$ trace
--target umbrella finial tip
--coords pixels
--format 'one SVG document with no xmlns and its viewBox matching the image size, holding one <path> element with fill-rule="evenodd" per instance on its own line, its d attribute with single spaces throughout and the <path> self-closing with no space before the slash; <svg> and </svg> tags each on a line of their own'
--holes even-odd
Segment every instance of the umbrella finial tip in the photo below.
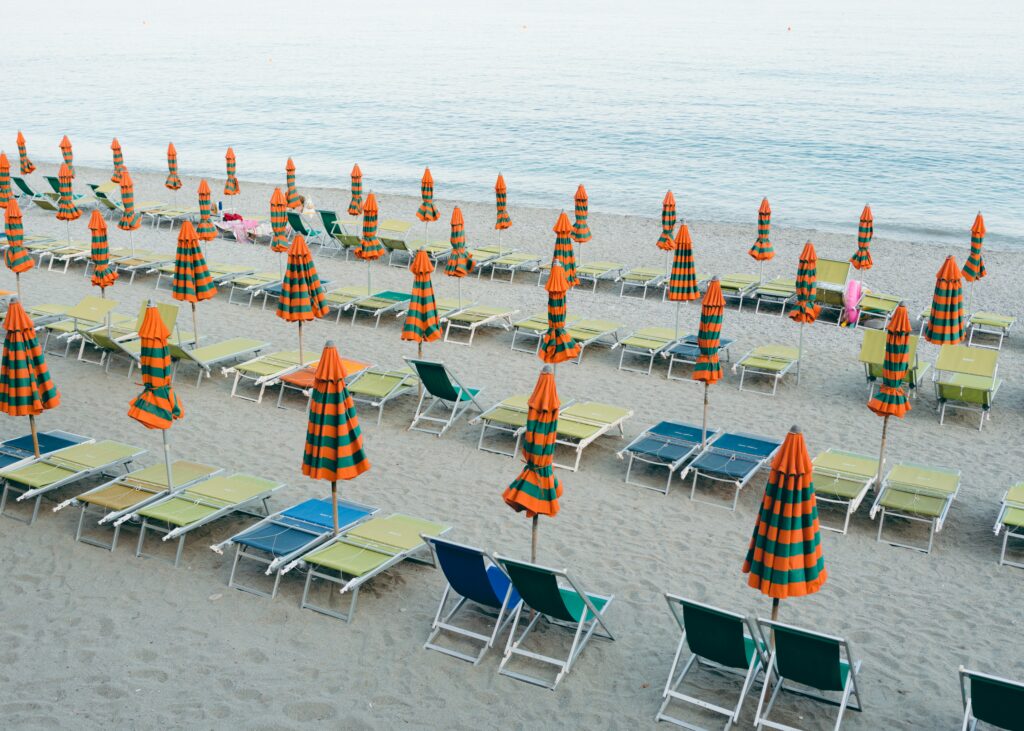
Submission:
<svg viewBox="0 0 1024 731">
<path fill-rule="evenodd" d="M 335 347 L 335 343 L 332 339 L 328 339 L 325 344 L 326 349 L 327 348 L 331 348 Z"/>
<path fill-rule="evenodd" d="M 802 432 L 801 427 L 800 429 L 799 425 L 793 424 L 795 425 L 792 425 L 789 431 L 794 434 L 801 434 Z"/>
<path fill-rule="evenodd" d="M 155 307 L 156 305 L 155 301 L 151 298 L 150 297 L 147 301 L 147 307 Z"/>
<path fill-rule="evenodd" d="M 542 374 L 549 374 L 554 372 L 553 366 L 550 364 L 544 364 L 546 365 L 542 366 L 542 371 L 541 369 Z"/>
</svg>

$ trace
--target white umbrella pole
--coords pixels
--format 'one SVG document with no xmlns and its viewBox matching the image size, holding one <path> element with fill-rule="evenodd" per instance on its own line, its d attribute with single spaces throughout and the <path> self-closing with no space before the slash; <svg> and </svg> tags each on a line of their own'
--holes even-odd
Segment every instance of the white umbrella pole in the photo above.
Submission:
<svg viewBox="0 0 1024 731">
<path fill-rule="evenodd" d="M 462 277 L 458 277 L 458 301 L 460 310 L 462 306 Z"/>
<path fill-rule="evenodd" d="M 764 281 L 763 271 L 764 267 L 764 260 L 762 259 L 759 263 L 759 280 L 762 284 Z"/>
<path fill-rule="evenodd" d="M 300 365 L 303 364 L 303 335 L 302 328 L 303 322 L 299 319 L 298 326 L 298 333 L 299 355 L 299 361 Z"/>
<path fill-rule="evenodd" d="M 69 246 L 71 242 L 70 225 L 70 220 L 66 220 L 67 239 Z M 972 282 L 972 286 L 973 288 L 973 284 Z"/>
<path fill-rule="evenodd" d="M 333 521 L 333 534 L 336 536 L 340 533 L 339 526 L 337 481 L 331 480 L 332 499 Z"/>
<path fill-rule="evenodd" d="M 19 300 L 21 300 L 22 296 L 20 284 L 20 273 L 16 273 L 16 288 Z"/>
<path fill-rule="evenodd" d="M 129 232 L 130 236 L 130 242 L 131 252 L 134 259 L 135 254 L 134 241 L 134 230 L 130 230 Z"/>
<path fill-rule="evenodd" d="M 195 342 L 198 343 L 199 339 L 199 335 L 197 317 L 196 302 L 191 303 L 193 326 L 194 329 L 193 336 Z"/>
<path fill-rule="evenodd" d="M 882 483 L 882 479 L 884 471 L 885 457 L 887 442 L 887 430 L 889 415 L 885 415 L 883 418 L 883 427 L 880 447 L 878 471 L 876 481 L 876 491 Z"/>
<path fill-rule="evenodd" d="M 167 435 L 167 429 L 161 430 L 162 436 L 164 455 L 167 478 L 168 490 L 173 489 L 174 485 L 172 475 L 172 468 L 170 454 L 170 447 Z"/>
<path fill-rule="evenodd" d="M 705 380 L 704 385 L 703 414 L 702 433 L 702 441 L 701 445 L 702 449 L 706 446 L 707 440 L 707 427 L 709 403 L 709 383 Z"/>
<path fill-rule="evenodd" d="M 372 286 L 371 282 L 372 280 L 372 276 L 370 267 L 372 262 L 367 258 L 367 290 L 368 294 L 372 292 Z"/>
<path fill-rule="evenodd" d="M 797 372 L 797 384 L 800 384 L 801 367 L 802 355 L 802 350 L 804 330 L 804 324 L 805 323 L 801 322 L 800 327 L 800 331 L 798 351 Z"/>
<path fill-rule="evenodd" d="M 680 332 L 679 325 L 680 309 L 681 301 L 676 300 L 675 319 L 675 338 L 678 339 Z"/>
<path fill-rule="evenodd" d="M 502 254 L 501 239 L 502 229 L 498 229 L 497 240 L 498 255 L 500 259 Z"/>
<path fill-rule="evenodd" d="M 969 296 L 967 310 L 968 315 L 970 315 L 973 299 L 973 294 L 975 283 L 976 282 L 972 280 L 969 291 Z"/>
</svg>

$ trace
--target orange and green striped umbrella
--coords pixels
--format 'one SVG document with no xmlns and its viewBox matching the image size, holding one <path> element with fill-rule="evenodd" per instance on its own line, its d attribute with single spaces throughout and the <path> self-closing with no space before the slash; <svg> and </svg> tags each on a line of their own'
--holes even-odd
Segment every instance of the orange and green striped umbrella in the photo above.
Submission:
<svg viewBox="0 0 1024 731">
<path fill-rule="evenodd" d="M 979 210 L 971 230 L 971 252 L 962 269 L 963 278 L 972 283 L 985 277 L 987 273 L 982 253 L 983 242 L 986 230 L 982 214 Z"/>
<path fill-rule="evenodd" d="M 172 371 L 168 343 L 169 332 L 155 305 L 151 302 L 145 313 L 139 332 L 141 343 L 141 369 L 144 391 L 129 404 L 128 416 L 149 429 L 167 430 L 173 422 L 184 416 L 184 411 L 171 385 Z"/>
<path fill-rule="evenodd" d="M 120 184 L 122 181 L 122 173 L 126 171 L 124 163 L 122 149 L 116 136 L 112 141 L 111 146 L 113 161 L 113 172 L 111 178 L 111 182 Z"/>
<path fill-rule="evenodd" d="M 869 205 L 865 205 L 860 219 L 858 233 L 858 248 L 854 255 L 850 260 L 851 264 L 858 270 L 868 270 L 872 268 L 873 262 L 870 250 L 870 245 L 873 235 L 873 215 Z"/>
<path fill-rule="evenodd" d="M 0 152 L 0 206 L 5 206 L 13 197 L 11 188 L 10 169 L 10 163 L 5 153 Z"/>
<path fill-rule="evenodd" d="M 65 163 L 61 165 L 58 173 L 59 187 L 59 191 L 58 210 L 56 214 L 56 219 L 68 222 L 79 219 L 81 212 L 76 206 L 73 199 L 72 182 L 73 175 L 68 165 Z M 69 239 L 70 242 L 70 231 L 68 231 Z"/>
<path fill-rule="evenodd" d="M 789 432 L 774 459 L 742 571 L 749 574 L 748 585 L 773 599 L 773 618 L 777 616 L 778 603 L 781 599 L 809 595 L 818 591 L 826 581 L 828 576 L 822 553 L 815 493 L 813 483 L 813 468 L 802 433 L 795 425 Z"/>
<path fill-rule="evenodd" d="M 212 299 L 216 294 L 217 288 L 208 269 L 197 232 L 190 221 L 186 220 L 181 223 L 176 250 L 174 274 L 171 292 L 173 299 L 190 303 L 193 317 L 194 337 L 198 340 L 198 327 L 196 311 L 196 304 L 201 301 Z"/>
<path fill-rule="evenodd" d="M 0 411 L 11 416 L 29 416 L 35 455 L 39 456 L 38 438 L 35 423 L 35 416 L 60 405 L 60 393 L 51 380 L 42 349 L 37 341 L 34 324 L 17 298 L 12 298 L 4 322 L 5 335 L 0 373 Z"/>
<path fill-rule="evenodd" d="M 4 253 L 4 260 L 6 267 L 16 275 L 17 289 L 20 297 L 20 274 L 34 267 L 35 263 L 24 246 L 24 231 L 21 211 L 16 200 L 12 198 L 7 204 L 5 210 L 5 232 L 8 246 Z"/>
<path fill-rule="evenodd" d="M 300 207 L 302 206 L 296 186 L 295 177 L 295 165 L 292 158 L 288 158 L 286 165 L 286 184 L 287 208 L 291 209 Z"/>
<path fill-rule="evenodd" d="M 217 232 L 211 220 L 212 209 L 211 198 L 212 191 L 206 180 L 202 179 L 198 188 L 198 198 L 200 213 L 200 219 L 196 232 L 199 239 L 203 241 L 209 241 L 216 238 Z"/>
<path fill-rule="evenodd" d="M 507 206 L 507 187 L 503 175 L 499 172 L 495 186 L 496 208 L 496 222 L 494 228 L 499 231 L 507 229 L 512 226 L 512 221 Z"/>
<path fill-rule="evenodd" d="M 719 346 L 725 306 L 725 302 L 718 277 L 714 277 L 709 284 L 702 301 L 698 335 L 698 347 L 699 353 L 692 376 L 693 380 L 704 383 L 703 421 L 702 432 L 702 446 L 706 444 L 708 408 L 708 388 L 722 378 L 722 371 L 719 359 Z"/>
<path fill-rule="evenodd" d="M 111 265 L 109 258 L 109 251 L 107 237 L 107 228 L 105 220 L 99 210 L 94 209 L 91 215 L 89 225 L 91 232 L 91 261 L 93 265 L 93 273 L 91 279 L 92 285 L 101 287 L 101 297 L 105 296 L 105 289 L 113 284 L 119 277 L 115 267 Z"/>
<path fill-rule="evenodd" d="M 820 312 L 820 306 L 816 302 L 816 275 L 817 257 L 813 243 L 808 241 L 801 252 L 796 281 L 796 300 L 795 309 L 788 315 L 795 321 L 801 323 L 813 323 Z"/>
<path fill-rule="evenodd" d="M 20 129 L 17 135 L 17 146 L 19 151 L 20 167 L 21 175 L 30 175 L 36 168 L 29 158 L 27 152 L 26 140 Z"/>
<path fill-rule="evenodd" d="M 297 322 L 299 327 L 299 344 L 300 362 L 302 358 L 302 324 L 324 316 L 328 311 L 325 302 L 326 296 L 309 249 L 303 236 L 296 235 L 288 251 L 287 264 L 283 279 L 282 292 L 277 304 L 277 316 L 288 322 Z"/>
<path fill-rule="evenodd" d="M 676 203 L 673 192 L 670 190 L 666 194 L 663 200 L 663 206 L 661 215 L 662 231 L 657 242 L 657 247 L 662 250 L 667 252 L 671 251 L 675 248 L 673 236 L 677 216 L 676 207 Z"/>
<path fill-rule="evenodd" d="M 687 225 L 684 221 L 679 228 L 674 243 L 674 258 L 666 296 L 668 300 L 678 302 L 695 300 L 700 297 L 694 261 L 691 236 Z"/>
<path fill-rule="evenodd" d="M 286 198 L 279 188 L 275 188 L 270 199 L 270 221 L 273 233 L 270 247 L 272 251 L 280 253 L 288 250 L 286 204 Z"/>
<path fill-rule="evenodd" d="M 179 190 L 183 185 L 178 173 L 178 164 L 176 148 L 173 143 L 169 143 L 167 149 L 167 160 L 168 174 L 165 183 L 165 187 L 170 190 L 175 191 Z"/>
<path fill-rule="evenodd" d="M 445 274 L 450 277 L 458 278 L 458 301 L 461 308 L 462 296 L 462 279 L 473 271 L 474 263 L 472 256 L 466 249 L 466 241 L 464 229 L 464 218 L 460 208 L 456 207 L 452 211 L 450 240 L 451 252 L 445 263 Z"/>
<path fill-rule="evenodd" d="M 961 275 L 954 256 L 949 255 L 938 272 L 930 314 L 923 333 L 926 340 L 937 345 L 961 343 L 966 337 L 966 321 L 963 304 Z"/>
<path fill-rule="evenodd" d="M 579 282 L 576 272 L 575 254 L 571 238 L 572 228 L 566 213 L 562 211 L 553 228 L 556 236 L 552 266 L 556 260 L 562 265 L 569 288 L 575 287 Z"/>
<path fill-rule="evenodd" d="M 563 267 L 559 261 L 555 260 L 552 265 L 549 277 L 545 287 L 548 294 L 548 306 L 547 311 L 548 327 L 541 339 L 538 355 L 545 363 L 555 364 L 577 358 L 580 352 L 579 346 L 565 329 L 567 314 L 566 297 L 569 287 Z"/>
<path fill-rule="evenodd" d="M 362 175 L 361 170 L 358 164 L 354 164 L 351 173 L 351 183 L 350 187 L 351 197 L 350 203 L 348 209 L 348 215 L 357 216 L 362 212 L 363 205 L 362 196 Z"/>
<path fill-rule="evenodd" d="M 421 204 L 418 209 L 416 215 L 419 220 L 425 222 L 437 221 L 439 217 L 439 213 L 433 201 L 434 191 L 434 180 L 428 166 L 425 170 L 421 180 Z"/>
<path fill-rule="evenodd" d="M 228 147 L 225 155 L 226 165 L 226 179 L 223 194 L 227 196 L 232 196 L 240 193 L 240 187 L 237 175 L 237 168 L 236 157 L 232 147 Z"/>
<path fill-rule="evenodd" d="M 59 145 L 61 152 L 63 161 L 68 167 L 73 178 L 75 174 L 75 171 L 73 161 L 73 150 L 71 141 L 65 133 Z"/>
<path fill-rule="evenodd" d="M 302 473 L 311 478 L 331 481 L 335 535 L 339 532 L 337 504 L 337 480 L 352 480 L 370 469 L 370 463 L 364 451 L 356 409 L 345 383 L 347 375 L 341 358 L 333 341 L 327 341 L 315 371 L 310 401 L 305 447 L 302 462 Z"/>
<path fill-rule="evenodd" d="M 429 342 L 439 339 L 442 335 L 438 319 L 433 288 L 430 275 L 435 269 L 425 249 L 419 249 L 413 258 L 409 268 L 414 276 L 414 280 L 408 309 L 401 336 L 402 340 L 417 342 L 421 347 L 423 342 Z"/>
<path fill-rule="evenodd" d="M 120 188 L 123 211 L 117 227 L 122 230 L 131 231 L 137 230 L 141 225 L 141 213 L 135 211 L 134 204 L 134 194 L 133 181 L 127 169 L 125 168 L 120 171 Z"/>
<path fill-rule="evenodd" d="M 523 512 L 532 519 L 532 541 L 531 560 L 536 561 L 538 515 L 553 517 L 559 512 L 559 499 L 562 493 L 562 486 L 553 469 L 560 403 L 551 366 L 544 366 L 528 402 L 527 421 L 522 450 L 526 463 L 519 475 L 503 492 L 503 501 L 517 512 Z"/>
<path fill-rule="evenodd" d="M 378 217 L 379 211 L 375 195 L 372 191 L 367 197 L 363 210 L 363 235 L 358 246 L 354 252 L 355 257 L 368 261 L 377 259 L 385 255 L 385 249 L 377 235 Z"/>
<path fill-rule="evenodd" d="M 757 239 L 749 251 L 749 255 L 754 259 L 762 263 L 773 258 L 775 254 L 770 238 L 771 209 L 767 198 L 763 198 L 758 214 Z"/>
<path fill-rule="evenodd" d="M 909 345 L 911 329 L 907 308 L 901 303 L 894 312 L 888 324 L 880 390 L 868 402 L 868 408 L 880 416 L 895 416 L 902 419 L 912 408 L 908 400 L 904 384 L 904 379 L 909 367 Z"/>
<path fill-rule="evenodd" d="M 574 200 L 574 209 L 575 219 L 572 230 L 572 237 L 575 242 L 580 243 L 588 242 L 593 238 L 588 223 L 588 194 L 582 182 L 578 187 Z"/>
</svg>

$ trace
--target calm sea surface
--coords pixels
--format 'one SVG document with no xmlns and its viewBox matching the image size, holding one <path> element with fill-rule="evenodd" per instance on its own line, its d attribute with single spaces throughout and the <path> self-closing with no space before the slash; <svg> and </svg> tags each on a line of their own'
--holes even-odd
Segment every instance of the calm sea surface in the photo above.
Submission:
<svg viewBox="0 0 1024 731">
<path fill-rule="evenodd" d="M 79 163 L 109 165 L 109 139 L 119 136 L 129 169 L 163 170 L 167 141 L 177 144 L 181 172 L 222 177 L 224 149 L 234 146 L 241 179 L 283 180 L 285 158 L 296 159 L 299 183 L 344 186 L 353 161 L 361 164 L 367 189 L 415 194 L 424 164 L 432 167 L 439 196 L 490 201 L 496 173 L 504 172 L 512 204 L 570 207 L 577 183 L 586 183 L 594 210 L 658 215 L 664 190 L 674 190 L 682 216 L 752 224 L 762 194 L 770 197 L 777 224 L 853 231 L 864 202 L 873 205 L 877 235 L 965 245 L 976 210 L 985 212 L 991 246 L 1024 247 L 1024 8 L 1019 2 L 643 2 L 305 2 L 136 3 L 114 0 L 97 4 L 60 2 L 25 6 L 5 20 L 0 145 L 12 154 L 17 128 L 28 135 L 30 154 L 41 160 L 57 160 L 60 135 L 69 134 Z"/>
</svg>

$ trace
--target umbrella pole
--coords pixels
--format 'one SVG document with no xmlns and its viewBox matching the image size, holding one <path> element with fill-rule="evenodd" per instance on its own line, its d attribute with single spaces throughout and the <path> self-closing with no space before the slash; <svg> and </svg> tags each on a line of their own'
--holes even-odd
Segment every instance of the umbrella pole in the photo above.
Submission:
<svg viewBox="0 0 1024 731">
<path fill-rule="evenodd" d="M 764 261 L 763 259 L 759 261 L 759 280 L 762 284 L 764 280 L 763 271 L 764 265 Z"/>
<path fill-rule="evenodd" d="M 680 309 L 681 301 L 677 300 L 676 304 L 675 315 L 675 338 L 678 339 L 680 331 L 679 328 L 679 323 Z"/>
<path fill-rule="evenodd" d="M 771 621 L 777 621 L 779 611 L 780 601 L 778 598 L 773 598 L 772 602 Z"/>
<path fill-rule="evenodd" d="M 702 441 L 701 445 L 702 449 L 706 446 L 707 438 L 708 406 L 709 408 L 709 383 L 705 380 L 704 385 L 703 414 L 702 431 Z"/>
<path fill-rule="evenodd" d="M 303 364 L 303 338 L 302 327 L 303 323 L 300 319 L 298 322 L 298 335 L 299 361 L 300 365 Z"/>
<path fill-rule="evenodd" d="M 539 515 L 534 515 L 532 519 L 531 551 L 531 562 L 536 564 L 537 556 L 537 547 L 538 531 Z"/>
<path fill-rule="evenodd" d="M 337 489 L 337 482 L 333 479 L 331 483 L 333 518 L 333 532 L 336 537 L 339 533 L 338 498 Z"/>
<path fill-rule="evenodd" d="M 134 239 L 134 230 L 130 230 L 129 232 L 130 236 L 130 240 L 131 252 L 133 257 L 135 256 Z"/>
<path fill-rule="evenodd" d="M 20 273 L 16 273 L 16 288 L 19 300 L 21 300 L 22 296 L 20 284 Z"/>
<path fill-rule="evenodd" d="M 173 489 L 173 485 L 172 470 L 170 454 L 170 447 L 167 435 L 167 429 L 161 430 L 162 436 L 164 454 L 168 489 Z"/>
<path fill-rule="evenodd" d="M 368 294 L 372 292 L 371 277 L 370 261 L 371 260 L 367 259 L 367 290 Z"/>
<path fill-rule="evenodd" d="M 199 339 L 199 335 L 197 317 L 196 302 L 191 303 L 193 326 L 194 330 L 193 335 L 195 342 L 198 343 Z"/>
<path fill-rule="evenodd" d="M 67 238 L 69 246 L 71 243 L 70 224 L 70 220 L 66 220 L 66 222 Z M 973 288 L 973 282 L 972 284 L 972 290 Z"/>
<path fill-rule="evenodd" d="M 882 478 L 884 471 L 884 464 L 887 441 L 887 430 L 889 415 L 885 415 L 883 418 L 883 427 L 880 447 L 878 471 L 876 479 L 876 490 L 880 489 L 880 485 L 882 484 Z"/>
<path fill-rule="evenodd" d="M 40 458 L 40 451 L 37 428 L 35 420 L 35 416 L 30 414 L 29 417 L 31 434 L 33 446 L 34 454 L 36 458 Z"/>
<path fill-rule="evenodd" d="M 458 277 L 458 301 L 460 310 L 462 306 L 462 277 Z M 500 250 L 500 244 L 499 246 L 499 252 Z M 500 236 L 500 231 L 499 234 Z"/>
<path fill-rule="evenodd" d="M 804 330 L 804 324 L 802 321 L 800 327 L 800 331 L 798 351 L 797 372 L 797 385 L 801 384 L 800 383 L 802 352 Z"/>
<path fill-rule="evenodd" d="M 975 281 L 972 281 L 970 286 L 967 310 L 968 314 L 970 314 L 973 298 L 973 294 L 975 283 Z"/>
</svg>

